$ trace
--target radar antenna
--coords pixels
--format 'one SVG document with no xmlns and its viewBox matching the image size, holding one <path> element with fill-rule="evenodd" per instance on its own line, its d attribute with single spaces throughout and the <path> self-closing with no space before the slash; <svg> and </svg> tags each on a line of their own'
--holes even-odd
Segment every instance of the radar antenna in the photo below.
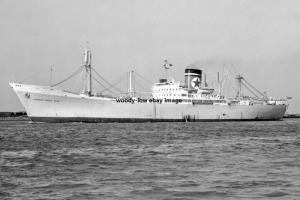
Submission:
<svg viewBox="0 0 300 200">
<path fill-rule="evenodd" d="M 173 65 L 172 64 L 167 61 L 169 60 L 164 60 L 164 62 L 163 66 L 165 70 L 167 80 L 170 81 L 171 77 L 170 79 L 170 69 Z"/>
</svg>

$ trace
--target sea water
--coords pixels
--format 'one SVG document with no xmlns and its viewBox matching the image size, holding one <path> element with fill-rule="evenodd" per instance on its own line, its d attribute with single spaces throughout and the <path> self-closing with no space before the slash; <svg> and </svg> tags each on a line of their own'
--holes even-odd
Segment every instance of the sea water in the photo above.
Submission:
<svg viewBox="0 0 300 200">
<path fill-rule="evenodd" d="M 285 119 L 280 121 L 246 122 L 214 122 L 180 123 L 89 123 L 32 123 L 24 121 L 0 121 L 0 199 L 73 199 L 120 199 L 135 200 L 146 199 L 164 200 L 224 199 L 300 199 L 300 119 Z"/>
</svg>

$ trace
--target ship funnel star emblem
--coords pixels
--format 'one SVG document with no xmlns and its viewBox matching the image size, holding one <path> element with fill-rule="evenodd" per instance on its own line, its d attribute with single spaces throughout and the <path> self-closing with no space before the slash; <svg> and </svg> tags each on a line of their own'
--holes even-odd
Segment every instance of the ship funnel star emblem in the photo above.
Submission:
<svg viewBox="0 0 300 200">
<path fill-rule="evenodd" d="M 200 88 L 200 84 L 201 82 L 199 77 L 196 77 L 192 79 L 191 82 L 191 86 L 195 89 L 199 89 Z"/>
</svg>

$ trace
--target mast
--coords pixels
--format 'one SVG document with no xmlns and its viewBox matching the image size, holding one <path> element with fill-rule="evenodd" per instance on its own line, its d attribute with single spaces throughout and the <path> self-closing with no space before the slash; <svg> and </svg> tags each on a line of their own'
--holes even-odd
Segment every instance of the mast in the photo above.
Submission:
<svg viewBox="0 0 300 200">
<path fill-rule="evenodd" d="M 52 85 L 52 78 L 53 66 L 51 64 L 50 69 L 50 85 Z"/>
<path fill-rule="evenodd" d="M 220 96 L 221 92 L 221 87 L 220 82 L 219 71 L 218 74 L 217 78 L 218 84 L 218 96 Z"/>
<path fill-rule="evenodd" d="M 134 96 L 133 81 L 133 72 L 135 71 L 132 70 L 130 71 L 129 72 L 129 86 L 128 93 L 129 91 L 129 96 L 132 97 Z"/>
<path fill-rule="evenodd" d="M 238 82 L 238 95 L 237 95 L 240 100 L 242 95 L 242 93 L 241 95 L 242 91 L 242 81 L 243 77 L 239 74 L 236 78 Z"/>
<path fill-rule="evenodd" d="M 85 75 L 85 84 L 84 89 L 86 94 L 87 93 L 90 97 L 92 94 L 92 76 L 91 59 L 91 51 L 87 48 L 85 49 L 84 58 L 84 65 L 86 74 Z"/>
</svg>

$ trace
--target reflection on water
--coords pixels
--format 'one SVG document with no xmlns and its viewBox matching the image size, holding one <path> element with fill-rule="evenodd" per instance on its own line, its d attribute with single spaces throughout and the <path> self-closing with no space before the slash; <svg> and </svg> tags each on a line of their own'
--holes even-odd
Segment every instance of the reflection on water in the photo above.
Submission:
<svg viewBox="0 0 300 200">
<path fill-rule="evenodd" d="M 279 199 L 300 199 L 300 120 L 287 119 L 283 121 L 261 122 L 157 123 L 117 123 L 95 124 L 75 123 L 59 124 L 16 122 L 0 122 L 0 199 L 129 199 L 231 199 L 253 198 L 268 199 L 275 197 Z"/>
</svg>

